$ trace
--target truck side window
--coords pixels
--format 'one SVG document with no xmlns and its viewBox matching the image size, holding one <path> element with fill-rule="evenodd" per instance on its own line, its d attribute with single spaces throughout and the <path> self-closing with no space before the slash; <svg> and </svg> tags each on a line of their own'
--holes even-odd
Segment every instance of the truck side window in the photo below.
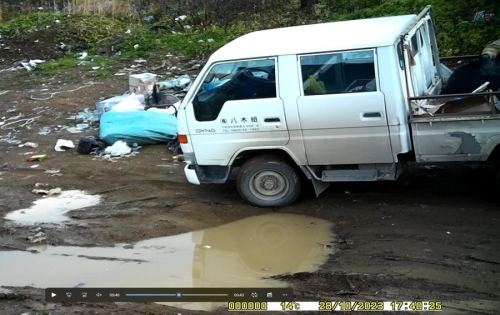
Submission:
<svg viewBox="0 0 500 315">
<path fill-rule="evenodd" d="M 303 83 L 304 95 L 308 96 L 315 95 L 326 95 L 357 92 L 368 92 L 377 91 L 377 87 L 375 70 L 374 51 L 372 50 L 359 51 L 316 55 L 301 56 L 300 61 Z"/>
<path fill-rule="evenodd" d="M 219 64 L 213 66 L 205 78 L 201 87 L 192 101 L 196 121 L 212 121 L 216 120 L 222 108 L 227 101 L 247 100 L 255 99 L 276 98 L 277 94 L 275 67 L 275 59 L 240 61 L 236 62 Z"/>
</svg>

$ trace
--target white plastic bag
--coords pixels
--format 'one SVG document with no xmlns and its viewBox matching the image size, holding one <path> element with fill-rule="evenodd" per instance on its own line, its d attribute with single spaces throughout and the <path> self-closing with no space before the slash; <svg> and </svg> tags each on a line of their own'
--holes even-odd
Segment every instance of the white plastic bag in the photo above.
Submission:
<svg viewBox="0 0 500 315">
<path fill-rule="evenodd" d="M 121 141 L 116 141 L 113 145 L 106 148 L 104 152 L 106 154 L 108 154 L 112 156 L 118 156 L 127 155 L 131 153 L 131 149 L 125 142 Z"/>
<path fill-rule="evenodd" d="M 143 111 L 144 109 L 144 105 L 139 101 L 135 95 L 136 94 L 132 94 L 119 103 L 112 107 L 110 111 L 117 112 L 138 111 Z"/>
</svg>

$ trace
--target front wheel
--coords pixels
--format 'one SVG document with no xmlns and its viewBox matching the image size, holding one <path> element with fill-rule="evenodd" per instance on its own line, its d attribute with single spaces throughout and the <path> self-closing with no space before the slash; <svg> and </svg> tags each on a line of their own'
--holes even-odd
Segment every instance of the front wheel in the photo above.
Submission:
<svg viewBox="0 0 500 315">
<path fill-rule="evenodd" d="M 273 156 L 262 156 L 251 159 L 242 166 L 237 178 L 237 188 L 240 195 L 245 201 L 254 206 L 261 207 L 283 207 L 292 204 L 299 197 L 301 190 L 301 180 L 299 175 L 294 168 L 280 158 Z"/>
</svg>

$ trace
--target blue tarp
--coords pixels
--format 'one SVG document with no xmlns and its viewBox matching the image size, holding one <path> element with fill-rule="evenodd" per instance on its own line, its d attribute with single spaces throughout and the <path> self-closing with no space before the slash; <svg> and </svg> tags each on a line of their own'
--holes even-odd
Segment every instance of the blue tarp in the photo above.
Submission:
<svg viewBox="0 0 500 315">
<path fill-rule="evenodd" d="M 102 115 L 100 121 L 100 138 L 108 144 L 111 145 L 120 140 L 126 142 L 129 146 L 136 142 L 139 145 L 145 145 L 169 142 L 177 137 L 177 120 L 174 115 L 157 111 L 132 111 L 128 112 L 107 112 Z"/>
</svg>

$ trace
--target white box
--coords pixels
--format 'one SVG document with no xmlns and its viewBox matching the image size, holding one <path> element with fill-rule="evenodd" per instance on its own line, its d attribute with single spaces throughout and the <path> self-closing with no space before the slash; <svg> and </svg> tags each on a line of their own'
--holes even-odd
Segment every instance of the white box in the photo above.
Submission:
<svg viewBox="0 0 500 315">
<path fill-rule="evenodd" d="M 150 73 L 144 73 L 140 74 L 130 75 L 129 80 L 129 85 L 130 93 L 142 94 L 146 97 L 152 94 L 154 85 L 157 83 L 157 75 Z"/>
</svg>

